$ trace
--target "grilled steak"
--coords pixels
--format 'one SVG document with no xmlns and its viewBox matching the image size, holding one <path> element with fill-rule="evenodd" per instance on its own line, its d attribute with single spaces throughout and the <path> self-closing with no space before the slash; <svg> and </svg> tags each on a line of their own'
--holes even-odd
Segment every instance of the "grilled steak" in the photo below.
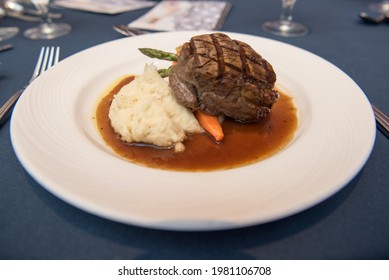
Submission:
<svg viewBox="0 0 389 280">
<path fill-rule="evenodd" d="M 258 120 L 264 117 L 269 113 L 273 103 L 277 101 L 279 94 L 273 89 L 276 79 L 276 75 L 271 65 L 257 53 L 246 43 L 234 40 L 222 33 L 215 33 L 192 37 L 190 42 L 184 44 L 180 53 L 178 61 L 169 77 L 169 82 L 179 103 L 196 111 L 200 110 L 211 115 L 223 114 L 242 122 L 250 122 Z"/>
</svg>

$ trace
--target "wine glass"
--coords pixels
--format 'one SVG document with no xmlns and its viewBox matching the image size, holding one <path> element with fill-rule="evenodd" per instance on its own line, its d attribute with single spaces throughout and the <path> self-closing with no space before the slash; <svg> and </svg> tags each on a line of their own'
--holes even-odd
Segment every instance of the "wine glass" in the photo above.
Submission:
<svg viewBox="0 0 389 280">
<path fill-rule="evenodd" d="M 264 31 L 272 34 L 277 35 L 288 37 L 303 36 L 308 33 L 308 28 L 305 26 L 292 20 L 293 19 L 292 14 L 296 1 L 297 0 L 282 0 L 282 12 L 279 20 L 270 21 L 263 23 L 262 28 Z"/>
<path fill-rule="evenodd" d="M 0 41 L 2 41 L 10 38 L 18 34 L 19 32 L 19 28 L 17 27 L 0 27 Z"/>
<path fill-rule="evenodd" d="M 373 3 L 369 4 L 369 9 L 372 11 L 380 13 L 389 14 L 389 0 L 384 0 L 381 2 L 377 3 Z"/>
<path fill-rule="evenodd" d="M 10 38 L 18 34 L 19 32 L 19 28 L 17 27 L 0 27 L 0 41 L 2 41 Z M 0 21 L 4 16 L 5 18 L 5 12 L 4 10 L 0 8 Z"/>
<path fill-rule="evenodd" d="M 40 11 L 42 15 L 42 22 L 39 26 L 28 29 L 24 32 L 24 36 L 30 39 L 51 39 L 65 35 L 69 33 L 72 29 L 70 25 L 66 23 L 53 23 L 52 19 L 48 16 L 49 10 L 49 4 L 51 0 L 30 0 L 39 12 Z"/>
</svg>

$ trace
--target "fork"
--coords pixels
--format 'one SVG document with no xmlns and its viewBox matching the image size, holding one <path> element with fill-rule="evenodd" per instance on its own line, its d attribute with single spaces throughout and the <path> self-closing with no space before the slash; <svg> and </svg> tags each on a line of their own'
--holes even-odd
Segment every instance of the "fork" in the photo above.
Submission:
<svg viewBox="0 0 389 280">
<path fill-rule="evenodd" d="M 128 37 L 140 35 L 146 34 L 149 32 L 145 31 L 135 28 L 131 28 L 126 25 L 122 25 L 118 24 L 119 25 L 113 25 L 112 28 L 116 31 L 123 35 Z"/>
<path fill-rule="evenodd" d="M 377 121 L 377 125 L 384 135 L 389 138 L 389 120 L 388 116 L 387 116 L 374 105 L 372 105 L 373 110 Z"/>
<path fill-rule="evenodd" d="M 58 62 L 59 60 L 60 47 L 55 47 L 42 47 L 35 67 L 34 71 L 30 80 L 27 85 L 26 85 L 21 89 L 12 95 L 8 101 L 0 108 L 0 123 L 2 123 L 5 118 L 10 110 L 28 86 L 30 84 L 41 74 L 47 70 L 52 66 Z"/>
</svg>

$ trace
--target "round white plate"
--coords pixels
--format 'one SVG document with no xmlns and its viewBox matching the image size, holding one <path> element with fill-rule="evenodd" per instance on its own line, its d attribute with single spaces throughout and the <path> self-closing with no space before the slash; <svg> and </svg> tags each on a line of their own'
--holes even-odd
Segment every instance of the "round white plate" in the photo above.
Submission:
<svg viewBox="0 0 389 280">
<path fill-rule="evenodd" d="M 14 110 L 11 126 L 12 143 L 19 159 L 25 168 L 41 185 L 64 201 L 91 213 L 120 222 L 152 228 L 176 230 L 214 230 L 235 228 L 262 223 L 282 218 L 306 209 L 324 200 L 345 186 L 360 170 L 370 155 L 375 137 L 375 121 L 369 102 L 359 87 L 344 73 L 332 64 L 313 54 L 290 45 L 267 39 L 243 34 L 227 33 L 232 38 L 247 42 L 273 65 L 278 77 L 277 83 L 293 97 L 298 109 L 299 127 L 294 139 L 286 148 L 268 159 L 243 167 L 224 171 L 208 172 L 183 172 L 165 171 L 138 166 L 120 158 L 105 144 L 98 132 L 93 119 L 96 104 L 108 86 L 123 75 L 141 73 L 145 63 L 155 62 L 159 68 L 165 63 L 144 56 L 136 49 L 140 47 L 153 47 L 170 51 L 200 32 L 184 31 L 152 34 L 112 41 L 83 51 L 62 61 L 33 82 L 20 99 Z"/>
</svg>

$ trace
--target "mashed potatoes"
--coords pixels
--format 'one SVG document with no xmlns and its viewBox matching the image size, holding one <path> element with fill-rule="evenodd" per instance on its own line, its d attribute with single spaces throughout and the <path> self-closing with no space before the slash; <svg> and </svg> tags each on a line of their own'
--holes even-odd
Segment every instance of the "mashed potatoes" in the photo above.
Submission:
<svg viewBox="0 0 389 280">
<path fill-rule="evenodd" d="M 185 140 L 187 133 L 192 134 L 201 133 L 203 130 L 190 110 L 177 103 L 167 82 L 159 76 L 157 69 L 154 65 L 146 65 L 143 74 L 135 78 L 135 80 L 123 87 L 120 91 L 114 98 L 110 107 L 109 116 L 113 129 L 119 134 L 122 140 L 130 143 L 135 142 L 146 143 L 164 147 L 175 147 L 175 151 L 183 151 L 185 146 L 181 143 Z"/>
</svg>

